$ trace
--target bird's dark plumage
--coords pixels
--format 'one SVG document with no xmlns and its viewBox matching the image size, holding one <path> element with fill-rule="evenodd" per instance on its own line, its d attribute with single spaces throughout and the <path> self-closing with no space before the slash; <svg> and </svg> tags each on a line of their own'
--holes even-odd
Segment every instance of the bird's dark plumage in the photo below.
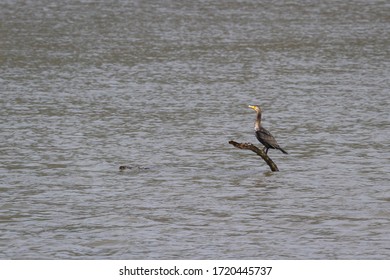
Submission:
<svg viewBox="0 0 390 280">
<path fill-rule="evenodd" d="M 250 105 L 248 107 L 256 111 L 257 115 L 255 123 L 255 134 L 258 141 L 262 143 L 264 146 L 265 153 L 267 154 L 269 149 L 277 149 L 281 151 L 285 154 L 288 154 L 285 150 L 281 148 L 271 133 L 263 127 L 262 128 L 261 122 L 262 112 L 260 106 L 256 105 Z"/>
</svg>

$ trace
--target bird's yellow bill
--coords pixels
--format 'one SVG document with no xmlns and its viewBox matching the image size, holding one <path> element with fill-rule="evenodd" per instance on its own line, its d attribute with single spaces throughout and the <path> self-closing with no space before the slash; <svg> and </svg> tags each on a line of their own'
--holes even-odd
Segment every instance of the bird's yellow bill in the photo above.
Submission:
<svg viewBox="0 0 390 280">
<path fill-rule="evenodd" d="M 254 110 L 256 110 L 256 106 L 250 105 L 248 107 Z"/>
</svg>

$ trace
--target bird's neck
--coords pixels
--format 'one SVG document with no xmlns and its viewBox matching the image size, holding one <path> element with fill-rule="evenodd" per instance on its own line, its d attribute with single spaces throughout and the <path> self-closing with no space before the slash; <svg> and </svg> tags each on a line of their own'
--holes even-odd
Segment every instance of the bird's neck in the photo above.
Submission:
<svg viewBox="0 0 390 280">
<path fill-rule="evenodd" d="M 258 114 L 257 112 L 257 117 L 255 123 L 255 130 L 259 130 L 261 126 L 261 118 L 262 116 L 260 112 Z"/>
</svg>

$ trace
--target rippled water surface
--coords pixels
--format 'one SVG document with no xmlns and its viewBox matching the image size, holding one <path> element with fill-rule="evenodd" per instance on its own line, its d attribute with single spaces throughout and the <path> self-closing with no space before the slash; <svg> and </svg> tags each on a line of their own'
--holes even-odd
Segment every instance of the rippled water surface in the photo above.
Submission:
<svg viewBox="0 0 390 280">
<path fill-rule="evenodd" d="M 387 1 L 104 1 L 9 1 L 0 2 L 0 138 L 0 258 L 5 259 L 380 259 L 390 259 L 390 125 L 389 86 L 390 6 Z M 269 154 L 281 171 L 272 173 L 263 161 L 250 151 L 235 149 L 228 140 L 257 143 L 253 131 L 254 113 L 247 104 L 262 104 L 264 124 L 290 155 L 271 150 Z M 119 172 L 120 165 L 129 165 L 132 169 Z"/>
</svg>

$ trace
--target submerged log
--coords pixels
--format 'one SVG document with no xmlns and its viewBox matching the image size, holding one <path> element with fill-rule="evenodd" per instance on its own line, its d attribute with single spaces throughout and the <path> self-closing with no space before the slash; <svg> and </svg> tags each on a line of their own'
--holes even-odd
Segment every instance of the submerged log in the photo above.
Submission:
<svg viewBox="0 0 390 280">
<path fill-rule="evenodd" d="M 149 168 L 147 167 L 135 166 L 121 165 L 123 166 L 119 166 L 119 170 L 121 171 L 128 170 L 149 170 Z"/>
<path fill-rule="evenodd" d="M 229 145 L 230 144 L 237 148 L 241 149 L 245 149 L 250 150 L 254 152 L 262 158 L 267 164 L 273 172 L 278 171 L 280 171 L 279 170 L 277 166 L 267 154 L 261 149 L 251 143 L 240 143 L 233 141 L 229 141 Z"/>
</svg>

